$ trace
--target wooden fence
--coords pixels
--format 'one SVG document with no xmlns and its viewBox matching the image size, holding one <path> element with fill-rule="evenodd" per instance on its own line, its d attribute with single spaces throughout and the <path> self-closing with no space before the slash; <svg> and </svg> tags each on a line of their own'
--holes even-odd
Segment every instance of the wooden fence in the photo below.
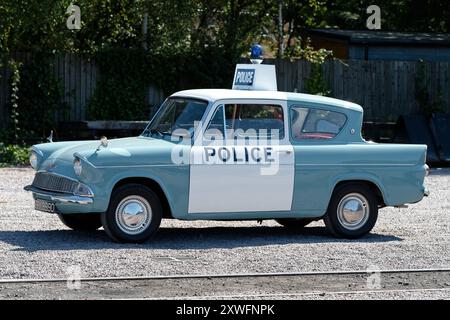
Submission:
<svg viewBox="0 0 450 320">
<path fill-rule="evenodd" d="M 7 105 L 9 97 L 9 88 L 8 81 L 9 83 L 10 74 L 9 70 L 6 68 L 0 68 L 0 132 L 3 127 L 6 126 L 7 112 Z"/>
<path fill-rule="evenodd" d="M 379 121 L 396 120 L 399 115 L 418 112 L 419 106 L 416 100 L 416 79 L 418 68 L 418 63 L 409 61 L 377 61 L 353 60 L 343 61 L 335 60 L 325 62 L 322 68 L 325 80 L 329 84 L 333 97 L 354 102 L 364 107 L 365 121 Z M 428 83 L 428 89 L 430 96 L 430 101 L 437 101 L 440 94 L 446 111 L 450 113 L 450 62 L 425 62 L 426 83 Z M 305 82 L 310 75 L 311 64 L 305 61 L 293 61 L 284 60 L 272 62 L 276 65 L 278 86 L 279 90 L 304 92 Z"/>
<path fill-rule="evenodd" d="M 333 97 L 358 103 L 364 107 L 365 115 L 365 121 L 380 121 L 395 120 L 399 115 L 417 112 L 419 108 L 416 98 L 416 88 L 415 83 L 417 68 L 417 63 L 408 61 L 373 61 L 355 60 L 341 61 L 335 60 L 326 62 L 322 67 L 325 80 L 329 84 Z M 64 98 L 70 109 L 67 115 L 57 120 L 77 121 L 86 119 L 86 107 L 95 90 L 99 73 L 94 61 L 87 61 L 78 56 L 70 54 L 62 54 L 55 58 L 52 72 L 59 79 L 64 92 Z M 310 77 L 311 64 L 305 61 L 273 60 L 268 62 L 276 65 L 278 86 L 279 91 L 289 91 L 304 92 L 305 82 Z M 429 85 L 430 100 L 436 101 L 440 91 L 446 109 L 450 112 L 450 62 L 425 62 L 426 81 Z M 0 124 L 4 125 L 7 118 L 7 104 L 9 96 L 9 70 L 2 68 L 0 72 Z M 161 90 L 157 88 L 149 88 L 148 101 L 149 105 L 159 105 L 165 98 Z M 26 60 L 27 56 L 22 54 L 19 59 Z"/>
<path fill-rule="evenodd" d="M 62 120 L 69 121 L 75 121 L 86 120 L 87 114 L 87 105 L 95 90 L 99 72 L 94 60 L 87 61 L 82 59 L 78 56 L 70 54 L 66 54 L 57 56 L 53 69 L 54 75 L 59 79 L 62 85 L 64 93 L 64 98 L 69 107 L 70 113 Z M 165 97 L 160 89 L 153 87 L 148 87 L 148 99 L 147 103 L 152 106 L 157 105 L 164 101 Z"/>
<path fill-rule="evenodd" d="M 51 71 L 60 82 L 64 96 L 64 100 L 67 104 L 69 108 L 69 112 L 62 113 L 54 116 L 60 121 L 75 121 L 86 120 L 87 116 L 87 106 L 90 99 L 94 94 L 99 73 L 98 69 L 96 66 L 95 61 L 84 59 L 79 56 L 71 54 L 61 54 L 56 56 Z M 10 71 L 6 68 L 0 68 L 0 127 L 4 124 L 7 117 L 8 102 L 10 93 L 9 83 Z M 153 87 L 148 87 L 148 105 L 158 105 L 165 99 L 164 95 L 160 89 Z M 25 53 L 15 53 L 14 58 L 19 61 L 26 62 L 31 56 Z"/>
</svg>

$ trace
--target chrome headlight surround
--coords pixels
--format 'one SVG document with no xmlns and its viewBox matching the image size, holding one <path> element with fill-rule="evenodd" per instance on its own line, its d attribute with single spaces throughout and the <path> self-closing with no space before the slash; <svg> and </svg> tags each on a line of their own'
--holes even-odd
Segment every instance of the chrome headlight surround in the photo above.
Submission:
<svg viewBox="0 0 450 320">
<path fill-rule="evenodd" d="M 73 166 L 75 174 L 76 174 L 79 178 L 82 172 L 82 167 L 83 167 L 81 159 L 77 157 L 76 156 L 73 162 Z"/>
<path fill-rule="evenodd" d="M 34 170 L 37 170 L 38 161 L 38 157 L 36 152 L 33 150 L 32 150 L 29 157 L 29 162 L 31 166 Z"/>
<path fill-rule="evenodd" d="M 31 149 L 31 151 L 29 157 L 29 161 L 31 166 L 34 170 L 38 170 L 39 165 L 42 160 L 43 160 L 44 156 L 41 150 L 38 149 L 33 146 Z"/>
</svg>

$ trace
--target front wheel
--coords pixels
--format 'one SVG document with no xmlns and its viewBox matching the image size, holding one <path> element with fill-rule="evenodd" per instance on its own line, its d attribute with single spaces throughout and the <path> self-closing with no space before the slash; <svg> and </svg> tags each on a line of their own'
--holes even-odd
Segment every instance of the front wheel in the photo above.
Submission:
<svg viewBox="0 0 450 320">
<path fill-rule="evenodd" d="M 136 184 L 128 184 L 118 188 L 113 192 L 108 209 L 101 217 L 103 227 L 109 237 L 118 242 L 131 242 L 140 243 L 145 241 L 155 234 L 159 227 L 162 217 L 162 207 L 158 196 L 150 189 L 142 185 Z"/>
<path fill-rule="evenodd" d="M 85 213 L 81 214 L 57 214 L 62 223 L 68 227 L 74 230 L 81 231 L 92 231 L 96 230 L 102 226 L 101 220 L 100 213 Z"/>
<path fill-rule="evenodd" d="M 378 205 L 377 200 L 373 192 L 367 185 L 356 183 L 349 183 L 336 189 L 332 197 L 326 214 L 324 220 L 326 226 L 330 233 L 338 237 L 351 238 L 358 238 L 369 233 L 376 223 L 378 215 Z"/>
</svg>

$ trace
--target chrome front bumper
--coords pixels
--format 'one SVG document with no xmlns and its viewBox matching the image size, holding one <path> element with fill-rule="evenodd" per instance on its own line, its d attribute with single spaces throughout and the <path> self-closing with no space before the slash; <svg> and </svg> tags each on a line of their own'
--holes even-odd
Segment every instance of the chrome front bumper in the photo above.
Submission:
<svg viewBox="0 0 450 320">
<path fill-rule="evenodd" d="M 90 197 L 85 197 L 68 194 L 61 194 L 61 195 L 49 192 L 46 191 L 35 187 L 31 185 L 29 185 L 24 187 L 24 190 L 33 192 L 35 195 L 46 197 L 50 199 L 50 201 L 57 203 L 70 203 L 84 205 L 92 204 L 94 200 Z"/>
</svg>

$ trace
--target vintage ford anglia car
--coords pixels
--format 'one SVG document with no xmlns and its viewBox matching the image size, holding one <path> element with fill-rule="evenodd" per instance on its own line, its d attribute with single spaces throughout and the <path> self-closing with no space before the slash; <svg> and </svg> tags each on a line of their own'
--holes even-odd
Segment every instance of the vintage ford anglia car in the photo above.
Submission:
<svg viewBox="0 0 450 320">
<path fill-rule="evenodd" d="M 425 145 L 379 144 L 363 140 L 361 133 L 363 110 L 359 105 L 331 98 L 289 92 L 215 89 L 178 91 L 166 100 L 142 134 L 137 137 L 97 141 L 60 142 L 39 144 L 32 147 L 31 165 L 37 171 L 33 183 L 24 189 L 33 192 L 36 210 L 56 213 L 65 225 L 76 230 L 93 230 L 102 227 L 113 240 L 125 242 L 140 242 L 148 240 L 157 230 L 163 217 L 187 220 L 207 219 L 214 220 L 252 220 L 274 219 L 285 227 L 300 228 L 315 220 L 323 219 L 328 230 L 335 236 L 357 238 L 370 232 L 376 222 L 379 208 L 419 202 L 428 192 L 424 185 L 424 178 L 427 172 Z"/>
</svg>

